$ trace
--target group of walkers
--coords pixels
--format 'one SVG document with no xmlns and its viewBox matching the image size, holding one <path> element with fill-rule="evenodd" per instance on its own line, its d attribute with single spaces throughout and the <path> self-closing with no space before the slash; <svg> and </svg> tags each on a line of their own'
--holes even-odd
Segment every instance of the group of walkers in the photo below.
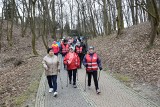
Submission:
<svg viewBox="0 0 160 107">
<path fill-rule="evenodd" d="M 88 77 L 88 88 L 90 88 L 91 84 L 91 79 L 93 75 L 94 84 L 95 84 L 96 93 L 99 94 L 100 92 L 98 85 L 98 67 L 101 71 L 102 69 L 101 61 L 100 59 L 94 50 L 94 47 L 91 46 L 87 49 L 86 45 L 82 42 L 84 41 L 78 38 L 75 39 L 75 40 L 72 38 L 67 39 L 63 39 L 61 42 L 55 41 L 53 43 L 50 49 L 49 47 L 47 51 L 48 54 L 44 57 L 42 62 L 48 82 L 49 88 L 49 92 L 54 92 L 54 96 L 56 97 L 58 93 L 57 90 L 57 79 L 58 71 L 60 74 L 60 62 L 58 57 L 61 53 L 63 60 L 64 68 L 67 69 L 67 84 L 68 86 L 68 81 L 69 79 L 69 84 L 73 84 L 73 88 L 77 88 L 76 80 L 77 74 L 77 69 L 81 69 L 82 67 L 82 62 L 86 69 L 86 73 Z M 86 82 L 85 85 L 86 87 Z"/>
</svg>

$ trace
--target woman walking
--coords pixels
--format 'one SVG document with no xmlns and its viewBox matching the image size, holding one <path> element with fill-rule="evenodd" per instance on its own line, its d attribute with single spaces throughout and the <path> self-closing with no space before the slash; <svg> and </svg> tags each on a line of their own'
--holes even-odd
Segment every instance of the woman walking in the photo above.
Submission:
<svg viewBox="0 0 160 107">
<path fill-rule="evenodd" d="M 69 82 L 71 85 L 72 79 L 72 74 L 73 76 L 73 87 L 76 88 L 77 88 L 76 82 L 76 78 L 77 68 L 79 68 L 80 64 L 80 60 L 79 57 L 74 51 L 73 47 L 71 47 L 70 46 L 69 51 L 64 58 L 64 64 L 67 65 L 67 69 L 69 78 Z"/>
<path fill-rule="evenodd" d="M 60 73 L 60 64 L 58 58 L 58 56 L 54 55 L 54 50 L 51 48 L 50 47 L 47 51 L 48 54 L 44 57 L 42 63 L 45 70 L 45 72 L 48 82 L 49 88 L 49 92 L 51 92 L 49 93 L 54 92 L 54 97 L 56 97 L 58 93 L 57 90 L 57 76 L 59 71 Z"/>
</svg>

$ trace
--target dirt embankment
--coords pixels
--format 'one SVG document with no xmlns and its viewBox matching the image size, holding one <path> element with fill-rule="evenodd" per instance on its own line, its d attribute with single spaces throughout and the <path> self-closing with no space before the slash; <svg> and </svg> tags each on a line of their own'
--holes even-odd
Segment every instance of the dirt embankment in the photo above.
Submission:
<svg viewBox="0 0 160 107">
<path fill-rule="evenodd" d="M 151 49 L 146 48 L 149 43 L 150 24 L 147 22 L 137 25 L 133 26 L 123 30 L 123 34 L 119 37 L 119 39 L 116 38 L 116 33 L 114 33 L 108 36 L 104 37 L 100 37 L 89 40 L 89 44 L 94 46 L 97 52 L 100 56 L 102 60 L 104 69 L 108 69 L 108 71 L 118 74 L 123 75 L 125 75 L 132 79 L 132 84 L 131 84 L 134 89 L 135 85 L 137 89 L 136 83 L 137 84 L 138 83 L 141 89 L 139 90 L 150 89 L 148 90 L 147 90 L 146 94 L 150 94 L 154 86 L 154 89 L 157 90 L 159 86 L 160 89 L 160 35 L 156 37 L 154 45 Z M 160 92 L 158 90 L 157 92 L 151 95 L 151 97 L 157 97 L 156 100 L 160 102 L 160 94 L 155 94 Z M 153 87 L 149 89 L 147 85 L 146 84 L 153 86 Z M 123 77 L 123 79 L 127 79 L 125 78 Z"/>
<path fill-rule="evenodd" d="M 11 107 L 15 106 L 17 107 L 30 97 L 30 93 L 34 93 L 38 90 L 34 89 L 38 87 L 39 80 L 41 76 L 42 72 L 43 71 L 37 71 L 42 69 L 41 63 L 42 59 L 42 56 L 36 57 L 31 57 L 33 56 L 32 52 L 31 41 L 32 38 L 31 33 L 29 29 L 27 29 L 25 37 L 21 37 L 21 27 L 19 26 L 14 25 L 13 30 L 13 45 L 12 47 L 8 45 L 7 38 L 7 24 L 5 21 L 3 24 L 2 47 L 2 49 L 0 55 L 0 100 L 0 106 L 3 107 Z M 45 49 L 42 41 L 40 37 L 36 42 L 36 49 L 38 53 L 42 55 L 46 53 L 47 52 L 44 52 Z"/>
</svg>

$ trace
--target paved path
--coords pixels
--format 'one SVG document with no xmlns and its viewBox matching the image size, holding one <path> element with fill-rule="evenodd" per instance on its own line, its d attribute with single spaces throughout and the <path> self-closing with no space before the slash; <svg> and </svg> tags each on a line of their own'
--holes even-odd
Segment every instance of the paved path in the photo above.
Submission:
<svg viewBox="0 0 160 107">
<path fill-rule="evenodd" d="M 67 74 L 65 70 L 63 68 L 63 66 L 62 66 L 60 74 L 63 82 L 63 89 L 61 89 L 60 80 L 58 75 L 58 95 L 55 99 L 55 97 L 53 97 L 53 93 L 49 93 L 48 90 L 48 85 L 44 73 L 43 75 L 40 82 L 39 88 L 37 94 L 36 102 L 35 107 L 159 107 L 152 102 L 146 99 L 139 95 L 135 92 L 128 88 L 118 81 L 112 77 L 108 75 L 104 72 L 102 70 L 99 84 L 99 86 L 101 90 L 101 94 L 99 95 L 96 94 L 93 82 L 93 79 L 91 89 L 86 89 L 88 90 L 84 91 L 85 81 L 85 70 L 83 69 L 79 69 L 78 72 L 78 80 L 77 82 L 78 88 L 73 88 L 73 87 L 70 83 L 67 88 L 66 86 L 67 82 Z"/>
</svg>

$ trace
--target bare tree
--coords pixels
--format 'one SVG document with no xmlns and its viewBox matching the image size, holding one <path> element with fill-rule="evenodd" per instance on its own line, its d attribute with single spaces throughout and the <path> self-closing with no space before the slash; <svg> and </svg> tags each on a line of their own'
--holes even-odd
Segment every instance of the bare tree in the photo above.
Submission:
<svg viewBox="0 0 160 107">
<path fill-rule="evenodd" d="M 3 29 L 3 23 L 4 15 L 3 17 L 4 9 L 4 5 L 3 5 L 2 10 L 2 16 L 0 20 L 1 24 L 0 22 L 0 53 L 1 51 L 2 45 L 2 41 Z M 5 1 L 3 1 L 3 3 L 4 4 Z"/>
<path fill-rule="evenodd" d="M 36 47 L 35 46 L 36 45 L 35 42 L 36 42 L 36 32 L 35 32 L 36 30 L 35 30 L 35 5 L 36 5 L 36 2 L 37 0 L 33 0 L 31 1 L 32 5 L 31 5 L 31 10 L 33 10 L 31 11 L 31 22 L 30 22 L 30 25 L 31 25 L 31 32 L 32 32 L 32 50 L 33 50 L 34 55 L 38 55 L 38 52 L 36 51 Z M 33 12 L 32 12 L 33 11 Z"/>
<path fill-rule="evenodd" d="M 146 11 L 148 12 L 148 17 L 150 21 L 151 25 L 150 42 L 149 45 L 150 46 L 148 47 L 153 46 L 154 41 L 158 30 L 159 22 L 159 16 L 158 9 L 156 4 L 156 0 L 146 0 L 146 8 L 145 8 L 143 3 L 139 2 L 136 4 L 138 5 Z"/>
<path fill-rule="evenodd" d="M 122 0 L 116 0 L 116 5 L 118 13 L 117 17 L 117 21 L 118 33 L 117 38 L 118 36 L 119 35 L 123 32 L 121 32 L 124 27 L 123 17 L 122 10 Z"/>
</svg>

